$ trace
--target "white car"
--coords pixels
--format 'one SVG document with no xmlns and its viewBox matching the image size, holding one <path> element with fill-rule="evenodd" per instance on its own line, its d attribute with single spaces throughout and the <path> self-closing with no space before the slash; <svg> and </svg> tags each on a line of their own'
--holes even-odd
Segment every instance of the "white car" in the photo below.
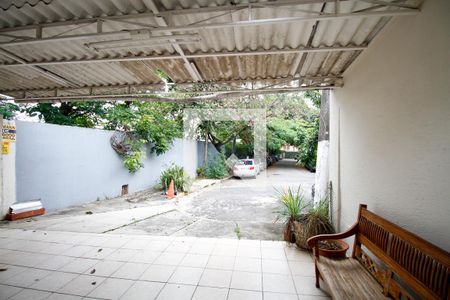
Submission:
<svg viewBox="0 0 450 300">
<path fill-rule="evenodd" d="M 242 178 L 243 177 L 251 177 L 256 178 L 256 174 L 257 176 L 260 172 L 260 168 L 259 165 L 255 163 L 256 162 L 252 159 L 242 159 L 237 162 L 233 167 L 233 176 Z"/>
</svg>

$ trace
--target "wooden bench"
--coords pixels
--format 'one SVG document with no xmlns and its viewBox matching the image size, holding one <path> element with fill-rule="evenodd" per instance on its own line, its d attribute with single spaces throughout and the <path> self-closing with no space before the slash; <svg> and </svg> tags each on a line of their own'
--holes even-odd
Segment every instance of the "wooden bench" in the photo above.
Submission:
<svg viewBox="0 0 450 300">
<path fill-rule="evenodd" d="M 450 257 L 449 253 L 396 225 L 369 211 L 366 205 L 360 205 L 357 222 L 346 232 L 335 234 L 317 235 L 308 240 L 309 246 L 313 249 L 315 258 L 316 287 L 319 288 L 319 277 L 328 285 L 332 299 L 386 299 L 386 297 L 396 299 L 450 299 Z M 318 256 L 318 241 L 326 239 L 342 239 L 355 235 L 354 245 L 351 258 L 336 260 Z"/>
</svg>

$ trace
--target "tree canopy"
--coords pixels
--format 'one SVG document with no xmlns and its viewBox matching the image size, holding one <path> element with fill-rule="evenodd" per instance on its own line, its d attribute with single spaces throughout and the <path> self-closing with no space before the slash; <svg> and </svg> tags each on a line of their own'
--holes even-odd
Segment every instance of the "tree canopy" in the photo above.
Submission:
<svg viewBox="0 0 450 300">
<path fill-rule="evenodd" d="M 182 136 L 183 116 L 183 108 L 215 108 L 266 109 L 267 131 L 267 153 L 278 154 L 282 145 L 289 144 L 299 148 L 299 163 L 311 169 L 315 168 L 315 158 L 317 150 L 317 139 L 320 99 L 320 91 L 309 91 L 305 93 L 293 93 L 259 96 L 246 96 L 239 99 L 222 99 L 212 102 L 193 103 L 187 104 L 160 102 L 127 101 L 115 102 L 73 102 L 56 104 L 42 103 L 20 107 L 14 103 L 0 102 L 0 111 L 5 118 L 12 118 L 14 114 L 20 111 L 30 116 L 35 116 L 47 123 L 122 131 L 132 133 L 126 142 L 128 151 L 123 153 L 125 166 L 132 172 L 136 172 L 142 165 L 141 161 L 147 152 L 161 154 L 167 151 L 175 138 Z M 202 137 L 207 135 L 209 140 L 219 151 L 223 151 L 226 145 L 234 153 L 238 147 L 242 154 L 252 155 L 253 134 L 252 121 L 238 121 L 203 121 L 198 128 L 198 135 Z M 204 91 L 206 87 L 202 85 L 193 91 L 200 90 Z"/>
</svg>

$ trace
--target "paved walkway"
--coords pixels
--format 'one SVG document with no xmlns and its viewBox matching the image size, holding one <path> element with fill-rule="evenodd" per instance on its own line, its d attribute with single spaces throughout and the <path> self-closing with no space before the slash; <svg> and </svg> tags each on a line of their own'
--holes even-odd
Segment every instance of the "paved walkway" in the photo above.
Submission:
<svg viewBox="0 0 450 300">
<path fill-rule="evenodd" d="M 314 287 L 314 268 L 310 254 L 283 242 L 268 241 L 186 237 L 100 234 L 16 229 L 0 229 L 0 299 L 163 299 L 172 300 L 195 299 L 219 300 L 224 299 L 257 299 L 262 300 L 281 299 L 325 299 L 325 293 Z"/>
</svg>

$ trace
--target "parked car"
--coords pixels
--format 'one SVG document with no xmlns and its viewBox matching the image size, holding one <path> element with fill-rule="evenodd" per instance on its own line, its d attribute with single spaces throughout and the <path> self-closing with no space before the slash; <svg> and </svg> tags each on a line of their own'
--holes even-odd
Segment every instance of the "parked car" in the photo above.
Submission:
<svg viewBox="0 0 450 300">
<path fill-rule="evenodd" d="M 245 177 L 251 177 L 256 178 L 260 171 L 260 168 L 258 164 L 256 164 L 254 159 L 241 159 L 234 165 L 232 170 L 233 172 L 233 176 L 242 178 Z"/>
</svg>

